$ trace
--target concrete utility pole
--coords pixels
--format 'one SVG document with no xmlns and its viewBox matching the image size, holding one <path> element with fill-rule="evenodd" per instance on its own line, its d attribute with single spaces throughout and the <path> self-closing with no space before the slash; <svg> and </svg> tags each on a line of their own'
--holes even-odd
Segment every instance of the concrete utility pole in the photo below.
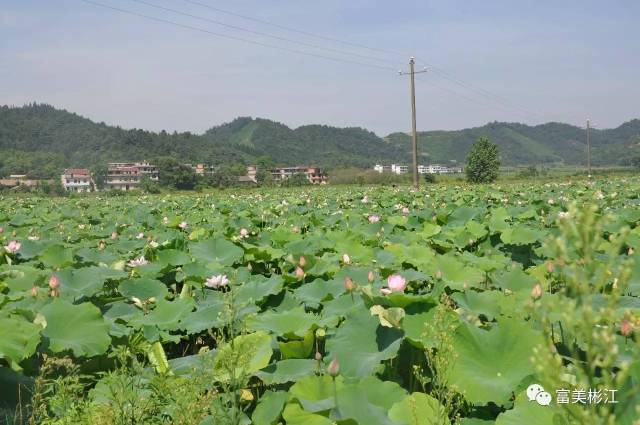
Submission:
<svg viewBox="0 0 640 425">
<path fill-rule="evenodd" d="M 591 128 L 589 119 L 587 119 L 586 125 L 586 129 L 587 151 L 587 157 L 588 175 L 589 180 L 592 176 L 591 155 L 591 149 L 590 132 L 590 128 Z"/>
<path fill-rule="evenodd" d="M 410 75 L 410 89 L 411 97 L 412 119 L 412 160 L 413 182 L 414 188 L 419 189 L 418 157 L 417 150 L 417 130 L 416 107 L 415 84 L 415 74 L 427 72 L 426 67 L 424 70 L 416 72 L 415 69 L 415 58 L 411 56 L 409 63 L 410 70 L 408 74 L 400 70 L 398 75 Z"/>
</svg>

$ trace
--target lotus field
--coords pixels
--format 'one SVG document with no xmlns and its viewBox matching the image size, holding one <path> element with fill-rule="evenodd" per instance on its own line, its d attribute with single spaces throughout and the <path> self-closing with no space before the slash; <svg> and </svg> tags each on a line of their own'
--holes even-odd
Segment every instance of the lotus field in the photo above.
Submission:
<svg viewBox="0 0 640 425">
<path fill-rule="evenodd" d="M 640 178 L 479 186 L 432 185 L 415 192 L 407 188 L 323 188 L 222 192 L 210 194 L 68 198 L 4 197 L 0 205 L 0 423 L 67 424 L 152 424 L 423 425 L 446 424 L 483 425 L 639 424 L 640 349 L 637 332 L 640 322 L 640 233 Z"/>
</svg>

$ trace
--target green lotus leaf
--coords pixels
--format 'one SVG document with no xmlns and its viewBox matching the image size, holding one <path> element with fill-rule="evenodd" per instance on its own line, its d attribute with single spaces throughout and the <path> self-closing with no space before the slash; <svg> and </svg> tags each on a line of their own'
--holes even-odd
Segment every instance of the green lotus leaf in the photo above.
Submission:
<svg viewBox="0 0 640 425">
<path fill-rule="evenodd" d="M 435 260 L 429 265 L 429 269 L 432 275 L 441 275 L 441 279 L 445 284 L 453 289 L 462 290 L 468 287 L 475 287 L 485 280 L 485 275 L 483 271 L 477 268 L 465 265 L 462 260 L 452 256 L 442 255 L 435 258 Z"/>
<path fill-rule="evenodd" d="M 283 409 L 284 405 L 288 398 L 288 394 L 283 391 L 275 391 L 267 390 L 261 397 L 251 418 L 254 425 L 276 425 Z"/>
<path fill-rule="evenodd" d="M 303 337 L 312 326 L 320 321 L 320 317 L 310 313 L 306 313 L 302 307 L 280 312 L 272 311 L 267 311 L 247 320 L 247 325 L 249 329 L 259 331 L 259 330 L 271 332 L 279 336 L 283 336 L 289 334 L 297 335 L 299 337 Z"/>
<path fill-rule="evenodd" d="M 558 411 L 557 407 L 552 404 L 548 406 L 543 406 L 534 401 L 530 401 L 523 393 L 517 397 L 513 408 L 502 413 L 496 419 L 495 425 L 560 425 L 567 424 Z"/>
<path fill-rule="evenodd" d="M 158 280 L 152 279 L 129 279 L 120 283 L 118 289 L 121 294 L 126 297 L 129 298 L 135 297 L 141 300 L 147 300 L 153 298 L 157 300 L 164 298 L 168 293 L 166 285 Z"/>
<path fill-rule="evenodd" d="M 244 254 L 244 250 L 231 242 L 224 239 L 210 239 L 199 242 L 190 245 L 190 251 L 193 257 L 204 262 L 219 264 L 223 266 L 230 266 L 241 259 Z"/>
<path fill-rule="evenodd" d="M 394 404 L 389 411 L 389 418 L 398 423 L 410 425 L 449 425 L 450 423 L 446 410 L 437 400 L 426 394 L 417 392 L 407 396 L 401 401 Z"/>
<path fill-rule="evenodd" d="M 62 352 L 70 349 L 76 357 L 101 355 L 107 350 L 111 342 L 109 335 L 109 325 L 103 317 L 99 309 L 89 302 L 75 305 L 63 300 L 56 299 L 51 303 L 45 306 L 41 311 L 46 320 L 46 326 L 41 335 L 49 340 L 49 348 L 54 352 Z"/>
<path fill-rule="evenodd" d="M 523 322 L 513 319 L 502 319 L 489 331 L 464 323 L 457 329 L 454 341 L 454 347 L 458 355 L 451 371 L 451 380 L 460 392 L 464 393 L 466 399 L 475 404 L 485 404 L 491 402 L 501 405 L 505 405 L 522 380 L 536 371 L 531 359 L 534 348 L 543 344 L 542 335 Z"/>
<path fill-rule="evenodd" d="M 157 254 L 159 262 L 167 264 L 174 266 L 184 265 L 190 262 L 191 260 L 190 256 L 185 252 L 173 249 L 169 249 L 165 250 L 160 250 Z"/>
<path fill-rule="evenodd" d="M 284 412 L 281 414 L 287 425 L 331 425 L 334 423 L 328 418 L 321 415 L 304 411 L 298 403 L 290 403 L 285 406 Z"/>
<path fill-rule="evenodd" d="M 335 380 L 327 375 L 315 376 L 317 375 L 310 375 L 298 380 L 289 390 L 291 397 L 297 400 L 306 411 L 314 413 L 329 410 L 336 406 L 335 394 L 344 386 L 344 379 L 339 375 Z"/>
<path fill-rule="evenodd" d="M 273 276 L 269 278 L 254 278 L 252 280 L 241 285 L 236 291 L 235 299 L 236 303 L 240 305 L 251 302 L 255 303 L 259 303 L 267 297 L 273 295 L 280 293 L 283 287 L 283 279 L 279 276 Z"/>
<path fill-rule="evenodd" d="M 310 359 L 286 359 L 270 365 L 255 374 L 256 376 L 262 380 L 266 385 L 283 384 L 289 382 L 295 382 L 307 376 L 313 375 L 317 370 L 317 361 Z"/>
<path fill-rule="evenodd" d="M 221 381 L 226 381 L 232 378 L 237 380 L 254 374 L 260 370 L 268 366 L 271 357 L 273 353 L 271 346 L 271 338 L 266 332 L 256 332 L 250 334 L 242 335 L 235 337 L 232 343 L 228 343 L 219 349 L 213 363 L 213 371 L 216 378 Z"/>
<path fill-rule="evenodd" d="M 505 244 L 514 245 L 530 245 L 541 241 L 544 236 L 542 232 L 538 230 L 523 226 L 519 226 L 517 227 L 511 227 L 502 231 L 501 235 L 501 239 Z"/>
<path fill-rule="evenodd" d="M 36 348 L 40 340 L 40 335 L 41 327 L 28 321 L 20 316 L 9 316 L 5 317 L 0 317 L 0 358 L 6 359 L 16 369 L 20 368 L 16 365 L 21 361 L 28 358 L 35 353 Z"/>
<path fill-rule="evenodd" d="M 161 330 L 171 331 L 179 328 L 181 320 L 185 319 L 194 308 L 194 301 L 191 299 L 176 299 L 172 301 L 160 299 L 157 303 L 155 308 L 147 315 L 140 320 L 140 324 L 150 326 L 154 326 Z"/>
<path fill-rule="evenodd" d="M 521 268 L 514 267 L 509 270 L 505 271 L 504 270 L 493 274 L 491 277 L 493 284 L 504 290 L 507 289 L 511 291 L 525 291 L 529 294 L 537 282 L 536 278 L 526 273 Z"/>
<path fill-rule="evenodd" d="M 346 420 L 350 419 L 359 424 L 384 425 L 396 425 L 397 423 L 390 416 L 390 412 L 395 404 L 406 398 L 406 392 L 397 383 L 388 381 L 381 381 L 373 376 L 369 376 L 354 384 L 346 385 L 337 392 L 337 407 L 332 417 L 341 420 Z"/>
<path fill-rule="evenodd" d="M 278 342 L 279 348 L 283 359 L 292 359 L 307 358 L 311 355 L 314 345 L 314 334 L 313 330 L 310 330 L 305 334 L 303 339 L 296 339 L 285 342 L 282 341 Z"/>
<path fill-rule="evenodd" d="M 45 266 L 57 269 L 65 267 L 73 264 L 74 258 L 72 250 L 65 247 L 61 245 L 52 245 L 47 248 L 41 253 L 39 258 Z"/>
<path fill-rule="evenodd" d="M 344 323 L 339 327 L 334 336 L 328 339 L 326 345 L 330 358 L 336 358 L 340 364 L 340 374 L 346 377 L 361 378 L 371 374 L 380 366 L 380 362 L 393 358 L 397 355 L 403 335 L 403 331 L 393 328 L 381 327 L 378 319 L 365 311 L 356 313 L 348 317 Z"/>
</svg>

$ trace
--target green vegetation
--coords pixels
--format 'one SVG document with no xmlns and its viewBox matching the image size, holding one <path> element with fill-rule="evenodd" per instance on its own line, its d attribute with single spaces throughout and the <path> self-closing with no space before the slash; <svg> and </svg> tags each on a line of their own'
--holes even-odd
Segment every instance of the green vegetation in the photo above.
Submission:
<svg viewBox="0 0 640 425">
<path fill-rule="evenodd" d="M 468 181 L 474 183 L 490 183 L 494 181 L 498 178 L 500 163 L 499 153 L 496 145 L 492 143 L 486 138 L 480 138 L 473 145 L 469 153 L 465 170 Z"/>
<path fill-rule="evenodd" d="M 640 415 L 637 387 L 640 380 L 640 198 L 640 181 L 637 177 L 539 184 L 431 184 L 416 192 L 408 187 L 310 187 L 253 191 L 56 199 L 33 196 L 0 197 L 0 423 L 51 425 L 190 424 L 449 425 L 529 424 L 544 425 L 634 425 Z M 615 402 L 556 403 L 556 390 L 615 392 Z M 541 384 L 554 399 L 546 408 L 526 398 L 529 384 Z"/>
<path fill-rule="evenodd" d="M 189 133 L 155 133 L 136 129 L 128 130 L 99 123 L 47 105 L 32 104 L 22 107 L 0 106 L 0 176 L 11 174 L 27 174 L 33 178 L 53 178 L 65 167 L 89 167 L 98 175 L 108 162 L 146 160 L 154 162 L 163 157 L 170 157 L 182 163 L 206 163 L 228 167 L 253 164 L 286 165 L 315 165 L 331 169 L 370 168 L 377 163 L 410 163 L 410 139 L 405 133 L 394 133 L 383 139 L 361 128 L 340 128 L 312 125 L 291 129 L 282 124 L 263 119 L 239 118 L 229 123 L 214 127 L 200 136 Z M 499 147 L 503 166 L 551 164 L 578 165 L 586 163 L 585 132 L 580 128 L 564 124 L 552 123 L 532 127 L 521 124 L 495 122 L 481 127 L 457 131 L 436 131 L 419 133 L 421 163 L 463 164 L 474 141 L 481 137 L 488 137 Z M 640 157 L 640 120 L 632 120 L 615 129 L 592 131 L 593 165 L 631 165 L 633 157 Z"/>
</svg>

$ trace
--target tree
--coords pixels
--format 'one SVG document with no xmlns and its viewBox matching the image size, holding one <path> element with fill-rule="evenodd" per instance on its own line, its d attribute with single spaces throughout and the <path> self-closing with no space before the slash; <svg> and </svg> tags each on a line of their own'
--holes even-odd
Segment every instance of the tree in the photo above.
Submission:
<svg viewBox="0 0 640 425">
<path fill-rule="evenodd" d="M 160 193 L 160 186 L 158 182 L 151 180 L 151 178 L 147 175 L 143 175 L 140 180 L 139 188 L 146 193 L 152 194 L 156 194 Z"/>
<path fill-rule="evenodd" d="M 498 153 L 498 149 L 496 145 L 490 142 L 488 138 L 481 137 L 472 146 L 467 158 L 466 174 L 468 182 L 477 183 L 489 183 L 497 180 L 500 165 L 500 161 Z"/>
<path fill-rule="evenodd" d="M 194 171 L 189 167 L 180 163 L 178 160 L 171 157 L 162 157 L 157 159 L 157 164 L 159 173 L 160 185 L 171 187 L 181 190 L 192 190 L 195 186 L 197 182 L 197 177 Z"/>
</svg>

